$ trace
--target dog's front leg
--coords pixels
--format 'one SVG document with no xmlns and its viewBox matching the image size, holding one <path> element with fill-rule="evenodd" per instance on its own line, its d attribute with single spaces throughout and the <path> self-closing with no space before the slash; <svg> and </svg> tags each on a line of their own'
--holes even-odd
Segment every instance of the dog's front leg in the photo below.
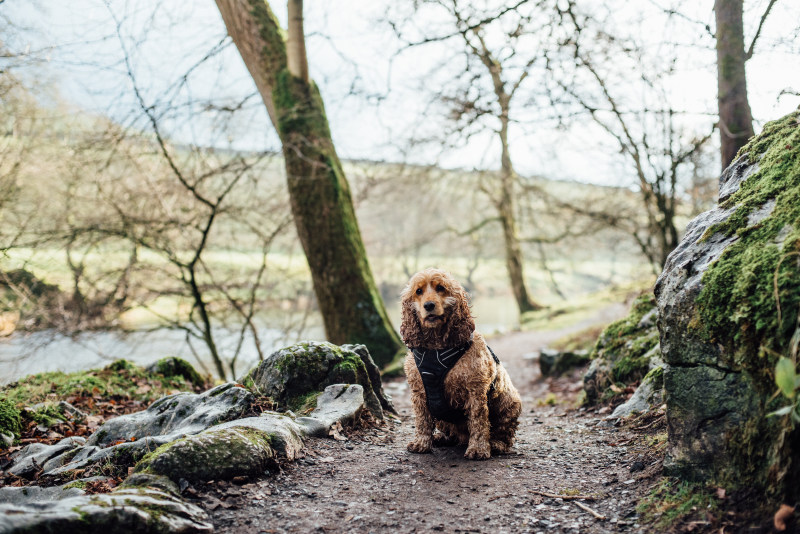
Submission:
<svg viewBox="0 0 800 534">
<path fill-rule="evenodd" d="M 415 418 L 415 437 L 407 446 L 407 450 L 414 453 L 430 453 L 432 448 L 434 425 L 433 419 L 428 409 L 424 390 L 415 392 L 412 396 L 412 401 Z"/>
<path fill-rule="evenodd" d="M 480 387 L 476 387 L 472 389 L 473 393 L 469 396 L 466 407 L 468 420 L 467 424 L 469 432 L 469 440 L 467 449 L 465 454 L 465 458 L 475 460 L 484 460 L 491 457 L 491 450 L 489 440 L 490 435 L 489 412 L 487 398 L 487 391 Z"/>
</svg>

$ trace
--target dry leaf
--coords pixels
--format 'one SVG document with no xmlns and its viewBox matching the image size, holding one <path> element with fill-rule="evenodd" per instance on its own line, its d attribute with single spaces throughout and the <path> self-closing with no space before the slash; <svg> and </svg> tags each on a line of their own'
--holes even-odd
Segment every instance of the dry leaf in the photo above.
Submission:
<svg viewBox="0 0 800 534">
<path fill-rule="evenodd" d="M 722 500 L 726 498 L 726 489 L 720 487 L 716 489 L 716 494 L 718 499 Z"/>
<path fill-rule="evenodd" d="M 336 440 L 341 441 L 347 441 L 347 437 L 343 435 L 343 429 L 341 424 L 338 420 L 336 423 L 332 425 L 329 431 L 329 435 Z"/>
<path fill-rule="evenodd" d="M 785 531 L 787 527 L 786 521 L 790 519 L 794 513 L 795 508 L 787 505 L 786 504 L 782 504 L 779 509 L 774 516 L 774 526 L 776 530 L 781 531 Z"/>
</svg>

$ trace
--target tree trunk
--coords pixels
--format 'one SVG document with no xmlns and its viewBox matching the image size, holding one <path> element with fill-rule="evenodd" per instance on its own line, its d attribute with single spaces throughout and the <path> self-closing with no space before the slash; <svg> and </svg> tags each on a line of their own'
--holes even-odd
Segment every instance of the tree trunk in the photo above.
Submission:
<svg viewBox="0 0 800 534">
<path fill-rule="evenodd" d="M 508 143 L 508 109 L 504 108 L 501 124 L 500 137 L 502 150 L 501 157 L 501 177 L 500 184 L 501 188 L 499 201 L 497 207 L 503 231 L 507 271 L 517 305 L 520 313 L 541 309 L 543 307 L 532 300 L 529 294 L 525 280 L 521 247 L 517 231 L 514 205 L 513 186 L 515 178 L 515 172 L 512 165 Z"/>
<path fill-rule="evenodd" d="M 746 54 L 745 50 L 742 18 L 743 0 L 715 0 L 716 38 L 718 76 L 718 95 L 719 125 L 721 144 L 721 161 L 723 170 L 734 160 L 737 153 L 753 134 L 752 118 L 747 93 L 745 69 Z"/>
<path fill-rule="evenodd" d="M 288 51 L 284 35 L 267 3 L 262 0 L 216 0 L 228 30 L 254 79 L 282 141 L 291 205 L 298 234 L 306 255 L 328 339 L 334 343 L 364 343 L 379 366 L 392 361 L 402 348 L 402 343 L 391 325 L 372 276 L 356 219 L 348 184 L 332 142 L 321 96 L 314 83 L 309 80 L 302 26 L 302 1 L 290 0 Z"/>
</svg>

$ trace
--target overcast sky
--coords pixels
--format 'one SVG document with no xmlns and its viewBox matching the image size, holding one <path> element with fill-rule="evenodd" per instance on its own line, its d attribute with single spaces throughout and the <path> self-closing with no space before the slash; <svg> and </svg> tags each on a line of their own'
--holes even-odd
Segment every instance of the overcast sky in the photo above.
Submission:
<svg viewBox="0 0 800 534">
<path fill-rule="evenodd" d="M 48 53 L 49 63 L 36 71 L 36 76 L 52 80 L 62 97 L 80 108 L 109 116 L 128 126 L 144 128 L 127 70 L 130 66 L 146 104 L 166 107 L 169 100 L 182 106 L 162 117 L 172 139 L 258 150 L 278 148 L 277 138 L 234 45 L 225 40 L 225 29 L 213 0 L 162 2 L 155 0 L 73 0 L 6 0 L 0 7 L 5 16 L 31 29 L 10 42 L 15 46 L 27 45 L 34 49 L 53 47 Z M 388 24 L 382 21 L 390 2 L 359 0 L 307 0 L 305 9 L 310 68 L 323 93 L 337 149 L 343 158 L 382 160 L 410 159 L 414 163 L 437 162 L 445 166 L 468 168 L 497 168 L 499 157 L 493 135 L 478 136 L 466 146 L 442 151 L 429 147 L 408 150 L 408 134 L 440 120 L 425 91 L 431 83 L 448 84 L 435 72 L 446 73 L 447 44 L 413 49 L 396 56 L 399 44 Z M 701 115 L 714 115 L 716 104 L 716 75 L 713 42 L 703 23 L 713 24 L 712 0 L 682 2 L 696 9 L 687 19 L 667 21 L 650 2 L 631 2 L 615 1 L 614 22 L 652 45 L 655 58 L 664 39 L 681 43 L 679 72 L 668 82 L 669 98 L 676 105 Z M 517 170 L 524 174 L 612 183 L 619 176 L 608 143 L 598 142 L 599 131 L 587 125 L 560 132 L 542 128 L 533 120 L 520 122 L 513 131 L 512 154 Z M 757 131 L 765 120 L 776 118 L 798 107 L 800 97 L 777 95 L 786 88 L 800 89 L 800 56 L 797 44 L 798 11 L 795 0 L 779 0 L 763 31 L 762 45 L 747 66 L 749 90 Z M 218 115 L 191 106 L 204 100 L 220 106 L 236 104 L 250 95 L 233 122 L 220 129 Z M 752 36 L 756 18 L 767 4 L 766 0 L 747 1 L 747 30 Z M 183 74 L 211 51 L 213 58 L 194 70 L 187 84 L 179 83 Z M 415 22 L 422 33 L 438 24 L 433 11 L 430 20 L 420 19 Z M 285 3 L 271 3 L 279 18 L 285 21 Z M 650 8 L 641 17 L 642 4 Z M 130 63 L 121 60 L 126 52 Z"/>
</svg>

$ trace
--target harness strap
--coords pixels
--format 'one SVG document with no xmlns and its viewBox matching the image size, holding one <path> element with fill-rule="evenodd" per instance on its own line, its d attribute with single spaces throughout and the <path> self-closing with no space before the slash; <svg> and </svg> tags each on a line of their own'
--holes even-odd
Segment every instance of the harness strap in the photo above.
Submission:
<svg viewBox="0 0 800 534">
<path fill-rule="evenodd" d="M 431 415 L 435 419 L 453 423 L 463 422 L 465 418 L 464 410 L 453 408 L 450 404 L 444 391 L 444 381 L 449 372 L 472 345 L 472 339 L 463 346 L 440 350 L 409 347 L 411 351 L 422 380 L 426 395 L 426 402 Z M 500 366 L 500 360 L 490 348 L 488 348 L 496 364 Z M 497 376 L 490 385 L 489 392 L 494 392 Z"/>
</svg>

